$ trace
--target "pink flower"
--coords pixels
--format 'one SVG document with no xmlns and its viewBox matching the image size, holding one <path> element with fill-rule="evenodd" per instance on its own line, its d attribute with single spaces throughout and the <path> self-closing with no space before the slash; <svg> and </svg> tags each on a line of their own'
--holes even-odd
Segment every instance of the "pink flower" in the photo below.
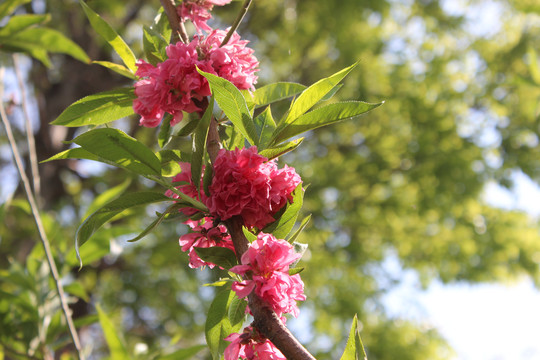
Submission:
<svg viewBox="0 0 540 360">
<path fill-rule="evenodd" d="M 206 217 L 199 221 L 189 220 L 185 222 L 193 231 L 180 237 L 179 241 L 182 251 L 188 252 L 190 260 L 188 265 L 192 268 L 196 268 L 207 265 L 212 269 L 216 264 L 206 262 L 198 256 L 194 248 L 196 247 L 207 248 L 216 246 L 228 248 L 234 251 L 234 246 L 225 226 L 221 225 L 214 227 L 212 218 Z"/>
<path fill-rule="evenodd" d="M 257 359 L 262 360 L 286 360 L 286 357 L 266 338 L 255 329 L 247 326 L 242 334 L 234 333 L 225 338 L 226 341 L 231 341 L 231 344 L 225 349 L 224 356 L 224 360 L 236 360 L 240 359 L 251 360 Z"/>
<path fill-rule="evenodd" d="M 258 61 L 253 55 L 253 50 L 246 47 L 247 41 L 240 40 L 239 34 L 234 34 L 226 46 L 220 47 L 221 42 L 225 36 L 226 32 L 221 30 L 215 30 L 206 38 L 197 35 L 188 45 L 180 42 L 166 46 L 167 60 L 154 66 L 142 60 L 137 61 L 137 75 L 139 79 L 135 84 L 135 93 L 137 97 L 134 101 L 133 106 L 134 111 L 141 116 L 140 125 L 148 127 L 155 127 L 159 125 L 165 112 L 174 115 L 170 125 L 178 124 L 183 119 L 183 112 L 191 113 L 202 110 L 200 106 L 205 97 L 211 94 L 209 85 L 206 79 L 198 73 L 197 68 L 229 80 L 240 89 L 252 89 L 257 80 L 255 73 L 258 69 Z M 213 4 L 221 3 L 214 0 Z"/>
<path fill-rule="evenodd" d="M 168 59 L 154 66 L 140 59 L 137 63 L 138 68 L 136 75 L 140 78 L 135 84 L 135 94 L 138 98 L 134 100 L 134 111 L 142 116 L 140 124 L 147 127 L 153 127 L 158 126 L 165 112 L 170 113 L 173 117 L 171 125 L 179 123 L 183 117 L 183 111 L 190 113 L 201 110 L 195 103 L 210 95 L 210 89 L 207 80 L 197 72 L 197 67 L 204 71 L 215 74 L 208 61 L 200 61 L 197 53 L 198 39 L 194 39 L 190 44 L 177 43 L 167 46 L 166 51 Z"/>
<path fill-rule="evenodd" d="M 253 54 L 253 50 L 246 46 L 250 41 L 245 40 L 241 40 L 240 36 L 235 32 L 224 46 L 220 46 L 226 36 L 227 31 L 221 30 L 213 30 L 201 43 L 200 48 L 210 62 L 217 75 L 228 80 L 240 89 L 253 89 L 258 77 L 254 74 L 258 71 L 259 62 Z"/>
<path fill-rule="evenodd" d="M 212 30 L 207 24 L 207 22 L 211 17 L 210 12 L 213 8 L 214 5 L 221 6 L 225 5 L 231 2 L 233 0 L 184 0 L 181 5 L 177 6 L 177 12 L 182 22 L 185 22 L 187 18 L 192 22 L 196 29 L 200 35 L 202 29 L 208 32 Z"/>
<path fill-rule="evenodd" d="M 229 270 L 243 276 L 250 271 L 251 278 L 240 282 L 236 281 L 232 284 L 232 288 L 241 299 L 254 290 L 259 297 L 267 302 L 280 318 L 283 313 L 292 313 L 296 318 L 299 312 L 296 302 L 306 300 L 303 291 L 304 285 L 298 274 L 288 275 L 289 265 L 299 259 L 301 255 L 295 253 L 291 244 L 284 240 L 277 239 L 271 234 L 260 233 L 258 237 L 241 257 L 241 265 L 235 266 Z"/>
<path fill-rule="evenodd" d="M 212 214 L 226 220 L 236 215 L 240 215 L 243 219 L 245 226 L 250 228 L 255 227 L 261 229 L 275 219 L 271 216 L 282 208 L 288 200 L 292 200 L 291 193 L 301 181 L 294 168 L 286 167 L 278 170 L 276 163 L 258 154 L 256 146 L 246 149 L 235 149 L 234 151 L 220 150 L 214 164 L 214 177 L 209 190 L 211 195 L 206 204 Z"/>
</svg>

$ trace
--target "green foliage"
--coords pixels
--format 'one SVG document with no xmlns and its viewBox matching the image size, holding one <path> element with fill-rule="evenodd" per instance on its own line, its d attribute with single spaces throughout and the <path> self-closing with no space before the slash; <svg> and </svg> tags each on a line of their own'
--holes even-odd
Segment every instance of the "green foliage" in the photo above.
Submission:
<svg viewBox="0 0 540 360">
<path fill-rule="evenodd" d="M 206 340 L 214 360 L 219 360 L 225 348 L 230 343 L 223 339 L 232 333 L 239 331 L 244 321 L 244 316 L 240 314 L 245 311 L 246 301 L 238 298 L 234 292 L 229 289 L 224 289 L 217 294 L 209 308 L 205 328 Z"/>
<path fill-rule="evenodd" d="M 194 247 L 197 254 L 203 261 L 212 263 L 217 265 L 227 270 L 234 266 L 238 264 L 235 253 L 231 250 L 227 248 L 221 247 L 212 247 L 206 248 L 198 247 Z"/>
<path fill-rule="evenodd" d="M 238 131 L 253 145 L 258 145 L 258 138 L 251 114 L 245 99 L 244 97 L 238 88 L 228 81 L 212 74 L 206 73 L 204 71 L 198 70 L 200 74 L 204 76 L 208 81 L 213 95 L 216 101 L 227 117 L 233 124 Z"/>
<path fill-rule="evenodd" d="M 6 0 L 0 4 L 0 19 L 2 19 L 12 13 L 17 7 L 26 3 L 28 3 L 32 0 Z"/>
<path fill-rule="evenodd" d="M 207 138 L 210 124 L 213 114 L 214 100 L 211 96 L 208 106 L 195 131 L 192 137 L 192 147 L 191 170 L 192 181 L 198 192 L 200 192 L 201 176 L 203 169 L 203 164 L 206 151 Z"/>
<path fill-rule="evenodd" d="M 132 358 L 128 352 L 126 348 L 125 343 L 121 336 L 121 332 L 116 329 L 113 324 L 111 320 L 105 312 L 101 308 L 98 303 L 96 307 L 99 317 L 99 321 L 104 333 L 105 339 L 109 348 L 110 354 L 110 359 L 128 360 Z"/>
<path fill-rule="evenodd" d="M 303 92 L 306 88 L 306 86 L 297 83 L 281 82 L 276 82 L 278 83 L 269 84 L 261 87 L 255 90 L 254 94 L 254 103 L 256 107 L 262 107 L 273 103 L 282 100 L 295 96 Z"/>
<path fill-rule="evenodd" d="M 110 202 L 94 212 L 83 221 L 76 233 L 76 247 L 77 253 L 82 266 L 82 260 L 79 254 L 79 248 L 104 224 L 123 211 L 139 205 L 145 205 L 158 202 L 168 201 L 172 200 L 161 193 L 151 192 L 140 192 L 134 193 L 125 194 Z"/>
<path fill-rule="evenodd" d="M 88 6 L 83 0 L 78 0 L 83 9 L 93 29 L 102 37 L 103 37 L 116 52 L 128 69 L 134 73 L 136 70 L 136 58 L 131 49 L 112 27 Z"/>
<path fill-rule="evenodd" d="M 60 125 L 70 127 L 78 127 L 88 125 L 98 125 L 107 123 L 134 114 L 132 106 L 135 96 L 133 88 L 123 88 L 90 95 L 77 101 L 64 110 L 57 119 L 50 123 L 53 125 Z"/>
<path fill-rule="evenodd" d="M 302 187 L 302 183 L 300 183 L 292 193 L 292 203 L 287 204 L 283 212 L 276 215 L 278 216 L 277 220 L 266 226 L 262 231 L 266 233 L 272 233 L 276 238 L 281 239 L 285 239 L 290 232 L 294 226 L 300 210 L 302 208 L 304 195 L 305 190 Z"/>
<path fill-rule="evenodd" d="M 361 340 L 358 327 L 358 322 L 357 315 L 355 315 L 353 321 L 347 342 L 345 348 L 344 352 L 340 360 L 367 360 L 367 357 L 365 353 L 364 347 Z"/>
</svg>

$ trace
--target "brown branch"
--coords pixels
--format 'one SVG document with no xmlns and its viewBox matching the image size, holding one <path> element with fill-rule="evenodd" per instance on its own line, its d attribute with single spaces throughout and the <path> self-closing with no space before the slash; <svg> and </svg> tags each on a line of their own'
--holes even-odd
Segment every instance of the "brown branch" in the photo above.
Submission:
<svg viewBox="0 0 540 360">
<path fill-rule="evenodd" d="M 186 44 L 190 42 L 185 28 L 183 22 L 181 22 L 177 12 L 174 0 L 160 0 L 165 13 L 167 17 L 172 30 L 171 39 L 171 43 L 175 43 L 181 41 Z"/>
<path fill-rule="evenodd" d="M 227 44 L 230 39 L 239 26 L 247 12 L 252 2 L 252 0 L 246 0 L 243 5 L 241 10 L 234 22 L 231 26 L 220 46 L 221 47 Z"/>
</svg>

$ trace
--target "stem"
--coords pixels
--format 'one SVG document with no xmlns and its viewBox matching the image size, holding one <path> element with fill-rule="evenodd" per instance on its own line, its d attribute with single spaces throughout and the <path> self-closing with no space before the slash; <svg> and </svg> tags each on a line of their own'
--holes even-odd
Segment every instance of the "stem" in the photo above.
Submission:
<svg viewBox="0 0 540 360">
<path fill-rule="evenodd" d="M 171 43 L 175 43 L 181 41 L 186 44 L 190 42 L 183 22 L 181 22 L 177 12 L 174 0 L 160 0 L 165 13 L 166 13 L 168 20 L 172 30 L 171 39 Z"/>
<path fill-rule="evenodd" d="M 22 75 L 19 68 L 18 54 L 12 54 L 15 72 L 21 94 L 21 104 L 25 121 L 30 164 L 31 168 L 33 190 L 36 197 L 39 201 L 40 187 L 40 179 L 35 142 L 33 134 L 33 129 L 30 117 L 28 112 L 28 108 L 26 100 L 26 92 Z"/>
<path fill-rule="evenodd" d="M 245 0 L 245 1 L 240 12 L 229 30 L 225 37 L 220 46 L 221 47 L 227 44 L 230 39 L 239 26 L 247 12 L 252 2 L 252 0 Z"/>
<path fill-rule="evenodd" d="M 41 220 L 38 207 L 28 179 L 24 170 L 22 163 L 22 159 L 19 153 L 14 136 L 3 105 L 3 86 L 0 84 L 0 117 L 4 125 L 15 163 L 25 190 L 26 196 L 30 205 L 31 209 L 45 253 L 57 291 L 69 331 L 79 359 L 84 360 L 84 357 L 78 335 L 71 316 L 70 310 L 68 306 L 67 301 L 60 279 L 59 275 L 45 230 Z M 4 68 L 0 68 L 0 83 L 2 84 Z"/>
<path fill-rule="evenodd" d="M 216 118 L 212 116 L 209 127 L 207 138 L 207 150 L 211 163 L 213 164 L 221 147 L 221 145 L 217 128 L 217 123 Z"/>
</svg>

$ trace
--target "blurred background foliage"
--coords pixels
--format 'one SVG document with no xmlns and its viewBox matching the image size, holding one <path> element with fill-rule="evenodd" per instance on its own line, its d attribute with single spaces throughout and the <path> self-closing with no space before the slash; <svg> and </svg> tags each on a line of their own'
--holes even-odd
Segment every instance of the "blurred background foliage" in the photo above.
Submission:
<svg viewBox="0 0 540 360">
<path fill-rule="evenodd" d="M 387 258 L 397 259 L 403 268 L 415 270 L 426 288 L 434 278 L 446 282 L 504 282 L 528 277 L 540 286 L 540 241 L 537 222 L 525 213 L 495 208 L 486 201 L 486 185 L 495 184 L 512 189 L 515 174 L 522 173 L 540 183 L 539 109 L 540 81 L 536 52 L 540 47 L 540 10 L 536 1 L 336 0 L 318 1 L 255 1 L 239 31 L 251 44 L 261 62 L 259 85 L 277 81 L 295 81 L 308 85 L 359 60 L 359 66 L 346 80 L 336 98 L 387 103 L 362 118 L 312 132 L 300 148 L 283 159 L 295 167 L 309 186 L 303 212 L 314 217 L 299 241 L 309 244 L 303 275 L 308 299 L 301 309 L 304 316 L 293 328 L 318 359 L 335 359 L 341 354 L 353 314 L 358 312 L 369 359 L 450 359 L 453 351 L 432 326 L 388 316 L 380 299 L 402 281 L 382 265 Z M 182 224 L 164 223 L 157 232 L 134 244 L 125 242 L 147 224 L 156 207 L 125 214 L 111 227 L 102 229 L 82 248 L 84 267 L 79 271 L 73 248 L 74 234 L 90 203 L 101 193 L 126 181 L 127 172 L 70 160 L 40 164 L 44 221 L 69 293 L 83 343 L 96 359 L 108 353 L 99 325 L 95 324 L 96 304 L 100 304 L 123 336 L 129 353 L 142 359 L 203 343 L 205 314 L 214 289 L 200 286 L 219 275 L 187 268 L 187 256 L 181 252 L 176 239 L 186 230 Z M 25 198 L 15 175 L 3 127 L 0 131 L 1 206 L 0 211 L 0 348 L 10 358 L 45 358 L 70 354 L 69 340 L 61 318 Z M 77 130 L 47 125 L 68 105 L 86 95 L 130 84 L 126 79 L 96 65 L 89 65 L 64 55 L 51 55 L 51 68 L 25 57 L 21 60 L 30 94 L 39 161 L 64 149 Z M 64 0 L 40 0 L 19 7 L 17 13 L 49 13 L 52 19 L 45 26 L 61 31 L 82 47 L 93 60 L 115 61 L 109 48 L 90 28 L 77 2 Z M 159 1 L 90 0 L 88 4 L 122 34 L 138 55 L 142 54 L 142 25 L 149 25 L 156 14 Z M 14 84 L 12 55 L 0 52 L 0 60 L 6 69 L 4 102 L 11 101 L 10 117 L 17 129 L 20 144 L 24 144 L 19 91 Z M 135 118 L 116 124 L 151 145 L 155 140 L 155 129 L 139 128 Z M 214 27 L 230 24 L 240 6 L 239 2 L 215 10 Z M 127 183 L 131 191 L 154 186 L 138 177 Z M 200 351 L 200 359 L 210 355 Z"/>
</svg>

